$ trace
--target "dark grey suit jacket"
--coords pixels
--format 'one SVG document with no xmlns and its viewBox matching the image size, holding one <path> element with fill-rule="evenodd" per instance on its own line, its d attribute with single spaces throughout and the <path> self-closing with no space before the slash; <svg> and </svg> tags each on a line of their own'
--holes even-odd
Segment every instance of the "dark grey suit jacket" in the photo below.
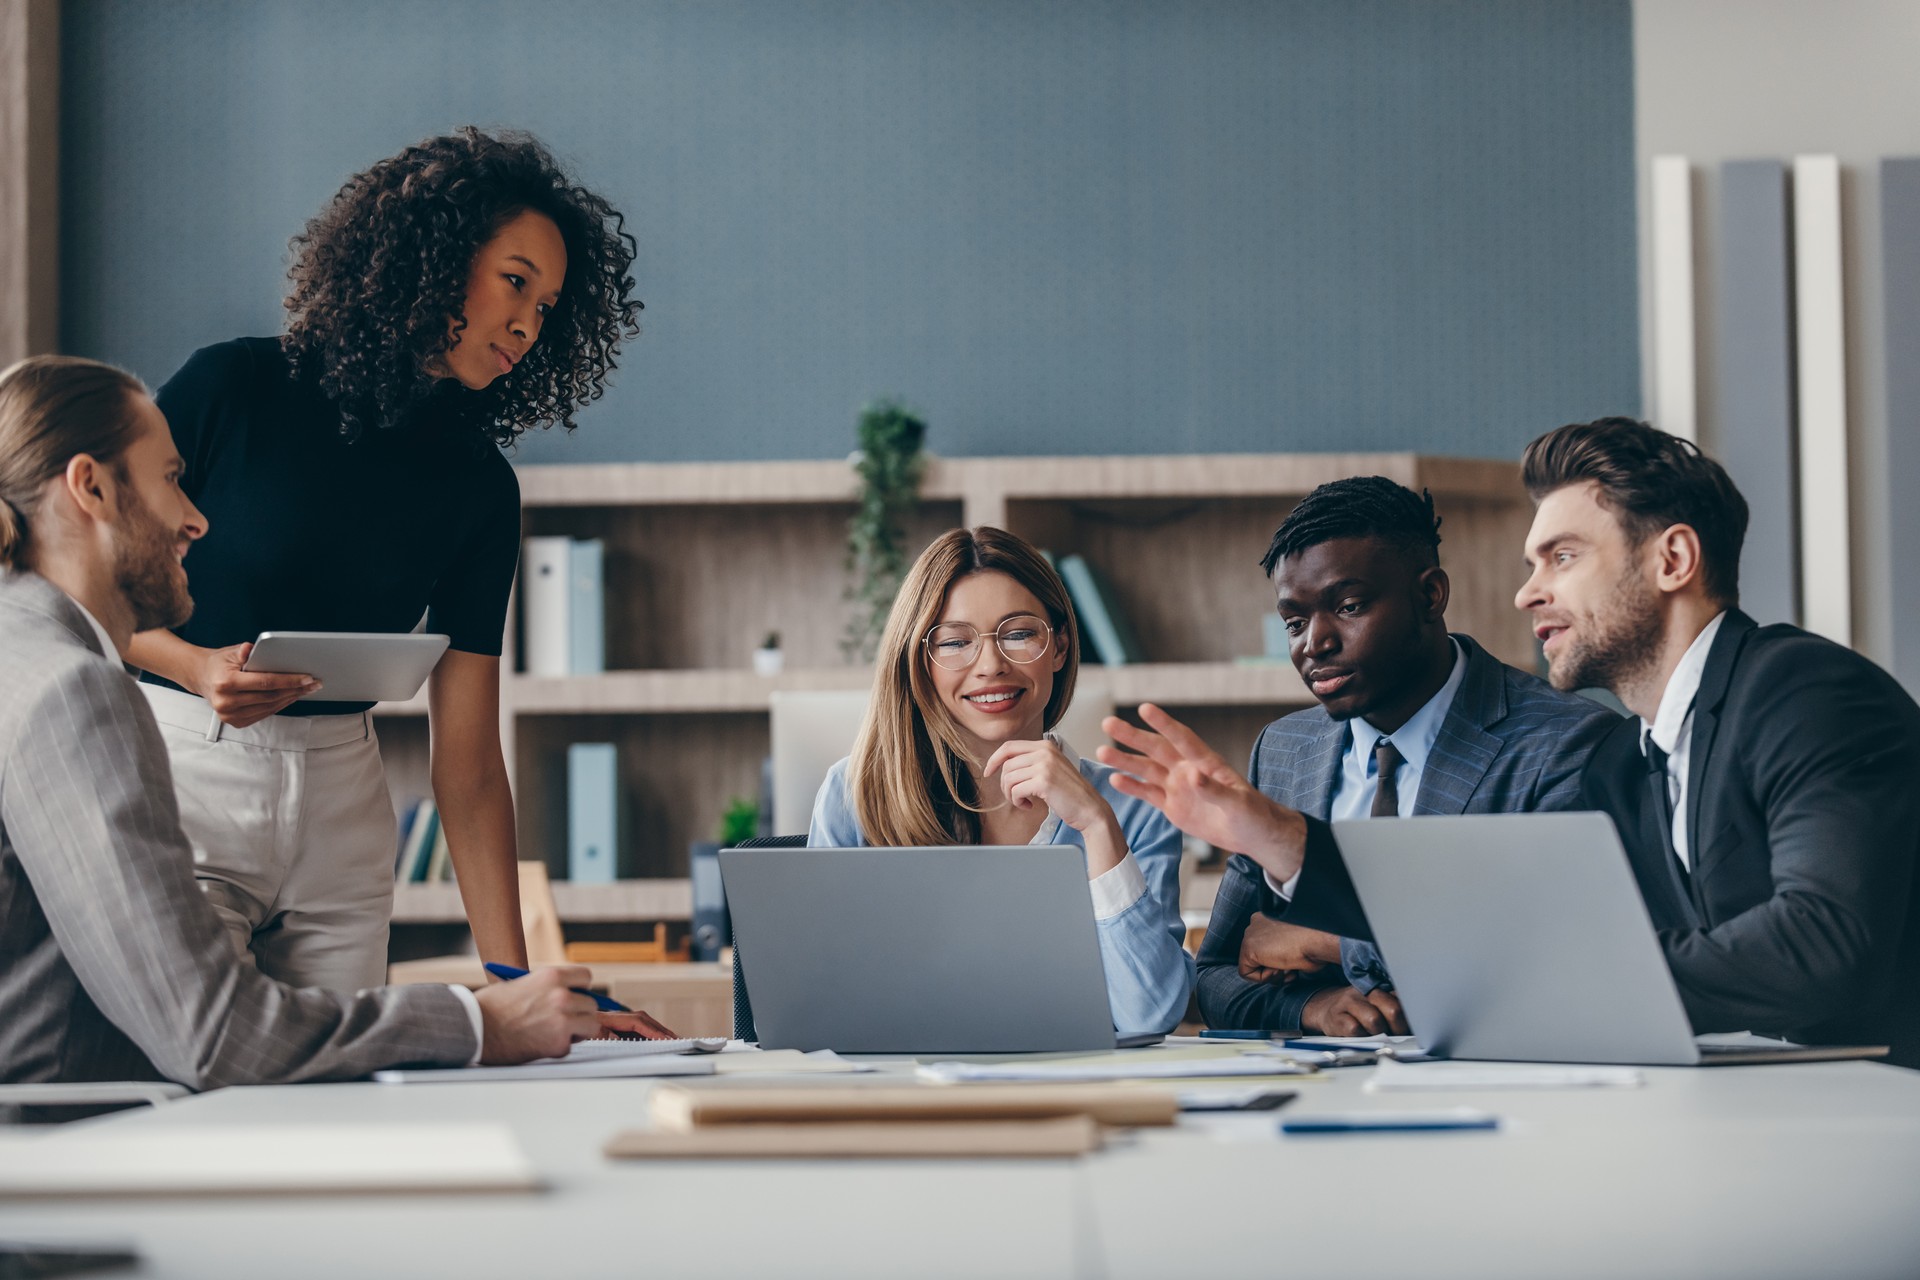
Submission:
<svg viewBox="0 0 1920 1280">
<path fill-rule="evenodd" d="M 1610 813 L 1622 838 L 1695 1031 L 1757 1030 L 1812 1044 L 1888 1043 L 1893 1062 L 1920 1067 L 1920 709 L 1890 675 L 1850 650 L 1788 625 L 1760 626 L 1736 610 L 1728 613 L 1710 649 L 1694 707 L 1686 804 L 1691 871 L 1682 870 L 1663 833 L 1636 719 L 1619 724 L 1597 749 L 1587 772 L 1583 805 Z"/>
<path fill-rule="evenodd" d="M 1538 678 L 1500 662 L 1467 636 L 1455 635 L 1467 657 L 1467 669 L 1426 763 L 1413 811 L 1423 815 L 1551 810 L 1579 808 L 1579 776 L 1594 746 L 1622 718 L 1590 700 L 1557 691 Z M 1202 1017 L 1213 1027 L 1296 1030 L 1303 1005 L 1324 982 L 1282 986 L 1250 983 L 1237 972 L 1245 926 L 1257 910 L 1278 914 L 1285 908 L 1252 860 L 1237 854 L 1230 859 L 1198 957 L 1197 997 Z M 1328 818 L 1349 729 L 1317 706 L 1270 723 L 1254 746 L 1248 776 L 1263 793 L 1322 822 Z M 1345 968 L 1360 986 L 1370 985 L 1362 975 L 1385 976 L 1371 945 L 1343 942 Z M 1342 981 L 1341 973 L 1329 972 L 1325 980 Z"/>
<path fill-rule="evenodd" d="M 353 1078 L 393 1064 L 464 1064 L 476 1045 L 463 1001 L 444 986 L 426 985 L 346 993 L 284 987 L 239 958 L 195 879 L 191 850 L 180 829 L 167 752 L 146 701 L 119 663 L 102 654 L 95 632 L 73 601 L 41 577 L 0 571 L 0 1083 L 168 1078 L 191 1087 Z"/>
</svg>

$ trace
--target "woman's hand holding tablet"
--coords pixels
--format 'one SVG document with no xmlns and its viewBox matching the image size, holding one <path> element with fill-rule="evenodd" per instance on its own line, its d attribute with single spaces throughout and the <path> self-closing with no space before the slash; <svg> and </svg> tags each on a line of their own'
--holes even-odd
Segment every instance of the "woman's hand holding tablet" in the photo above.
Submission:
<svg viewBox="0 0 1920 1280">
<path fill-rule="evenodd" d="M 405 701 L 415 696 L 449 645 L 449 636 L 442 634 L 264 631 L 251 647 L 243 669 L 249 672 L 300 673 L 320 682 L 313 691 L 298 696 L 311 699 L 324 687 L 329 702 Z"/>
<path fill-rule="evenodd" d="M 248 664 L 254 650 L 252 641 L 219 649 L 201 650 L 200 676 L 191 690 L 206 700 L 223 723 L 240 729 L 277 714 L 297 700 L 319 693 L 324 682 L 304 672 L 280 672 L 249 669 Z"/>
</svg>

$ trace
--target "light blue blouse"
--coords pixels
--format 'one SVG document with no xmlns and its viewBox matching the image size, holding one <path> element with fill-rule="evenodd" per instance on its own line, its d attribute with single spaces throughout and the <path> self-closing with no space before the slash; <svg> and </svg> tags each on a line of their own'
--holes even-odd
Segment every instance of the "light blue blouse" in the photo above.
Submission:
<svg viewBox="0 0 1920 1280">
<path fill-rule="evenodd" d="M 1157 809 L 1112 787 L 1112 769 L 1074 754 L 1080 771 L 1115 812 L 1129 851 L 1123 863 L 1092 882 L 1096 921 L 1113 1022 L 1118 1035 L 1159 1034 L 1171 1031 L 1183 1017 L 1194 982 L 1194 959 L 1184 948 L 1184 929 L 1179 910 L 1180 833 Z M 851 848 L 866 845 L 846 782 L 849 759 L 834 764 L 815 801 L 808 837 L 809 846 Z M 1081 833 L 1051 814 L 1031 843 L 1085 845 Z"/>
</svg>

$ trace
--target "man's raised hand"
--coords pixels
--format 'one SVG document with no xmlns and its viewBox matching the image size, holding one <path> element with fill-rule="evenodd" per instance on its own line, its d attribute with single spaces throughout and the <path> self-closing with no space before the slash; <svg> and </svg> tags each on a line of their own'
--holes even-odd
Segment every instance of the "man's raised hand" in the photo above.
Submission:
<svg viewBox="0 0 1920 1280">
<path fill-rule="evenodd" d="M 1099 761 L 1119 771 L 1113 779 L 1114 788 L 1154 805 L 1179 829 L 1225 851 L 1244 853 L 1281 882 L 1299 871 L 1304 854 L 1306 825 L 1301 815 L 1262 794 L 1190 729 L 1150 702 L 1139 709 L 1149 728 L 1142 729 L 1114 716 L 1102 721 L 1102 730 L 1128 751 L 1104 745 L 1095 752 Z"/>
</svg>

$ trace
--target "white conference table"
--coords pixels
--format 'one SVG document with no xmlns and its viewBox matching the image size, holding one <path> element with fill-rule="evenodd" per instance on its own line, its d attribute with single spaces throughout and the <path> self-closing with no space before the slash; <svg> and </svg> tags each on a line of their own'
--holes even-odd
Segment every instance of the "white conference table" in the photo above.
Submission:
<svg viewBox="0 0 1920 1280">
<path fill-rule="evenodd" d="M 398 1086 L 351 1084 L 227 1090 L 87 1123 L 156 1126 L 498 1119 L 512 1126 L 549 1189 L 526 1195 L 261 1198 L 0 1202 L 0 1239 L 132 1241 L 144 1258 L 137 1275 L 161 1277 L 589 1277 L 622 1275 L 1167 1277 L 1197 1275 L 1565 1277 L 1895 1277 L 1920 1275 L 1920 1072 L 1853 1062 L 1714 1069 L 1651 1069 L 1638 1090 L 1364 1094 L 1369 1068 L 1349 1068 L 1301 1082 L 1291 1112 L 1477 1105 L 1505 1118 L 1502 1132 L 1277 1138 L 1261 1120 L 1138 1132 L 1081 1161 L 609 1162 L 599 1150 L 611 1132 L 643 1122 L 648 1084 L 642 1080 Z"/>
</svg>

